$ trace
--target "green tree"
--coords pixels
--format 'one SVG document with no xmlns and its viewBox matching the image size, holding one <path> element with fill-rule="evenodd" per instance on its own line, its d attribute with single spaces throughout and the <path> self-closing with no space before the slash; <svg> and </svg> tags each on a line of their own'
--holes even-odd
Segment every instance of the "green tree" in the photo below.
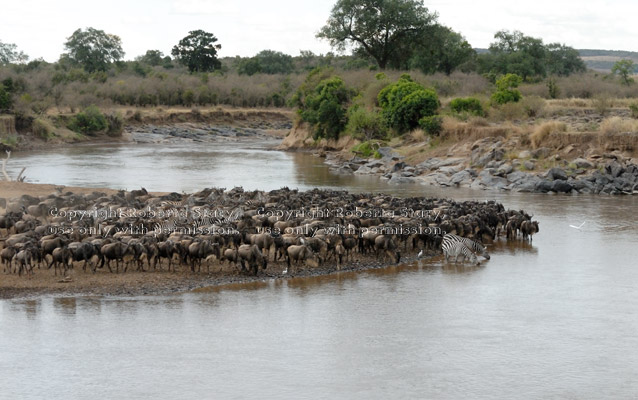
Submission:
<svg viewBox="0 0 638 400">
<path fill-rule="evenodd" d="M 577 51 L 570 47 L 556 43 L 544 45 L 542 39 L 526 36 L 520 31 L 511 32 L 503 30 L 496 33 L 494 37 L 497 40 L 490 45 L 489 52 L 478 56 L 479 72 L 495 74 L 516 74 L 527 80 L 534 78 L 542 78 L 550 74 L 567 76 L 573 73 L 585 71 L 585 66 Z"/>
<path fill-rule="evenodd" d="M 294 67 L 292 57 L 281 52 L 270 50 L 263 50 L 254 57 L 258 60 L 261 67 L 261 72 L 268 74 L 287 74 L 293 71 Z"/>
<path fill-rule="evenodd" d="M 624 60 L 617 61 L 614 65 L 612 69 L 612 73 L 619 75 L 623 84 L 628 85 L 634 82 L 634 79 L 630 76 L 634 73 L 635 65 L 633 61 L 629 59 L 622 59 Z"/>
<path fill-rule="evenodd" d="M 436 13 L 430 13 L 420 0 L 338 0 L 333 8 L 326 24 L 316 36 L 328 40 L 332 46 L 342 51 L 349 45 L 373 58 L 381 69 L 385 69 L 396 57 L 401 57 L 401 48 L 425 33 L 427 29 L 435 23 L 437 18 Z"/>
<path fill-rule="evenodd" d="M 449 28 L 441 25 L 436 25 L 431 27 L 417 40 L 408 45 L 412 48 L 405 49 L 402 53 L 409 58 L 407 65 L 398 65 L 395 67 L 405 69 L 418 69 L 426 73 L 442 72 L 449 75 L 460 66 L 472 60 L 476 57 L 476 52 L 463 36 Z"/>
<path fill-rule="evenodd" d="M 499 105 L 512 102 L 518 102 L 522 98 L 522 94 L 517 88 L 523 81 L 522 77 L 511 73 L 503 76 L 496 80 L 496 84 L 497 90 L 492 95 L 491 99 L 493 103 Z"/>
<path fill-rule="evenodd" d="M 550 75 L 567 76 L 573 73 L 582 72 L 586 72 L 586 66 L 584 62 L 580 57 L 579 52 L 571 47 L 557 43 L 553 43 L 546 46 L 547 52 L 547 71 Z"/>
<path fill-rule="evenodd" d="M 111 34 L 107 34 L 103 31 L 88 27 L 86 30 L 78 29 L 68 38 L 64 45 L 67 52 L 60 57 L 69 60 L 76 65 L 80 65 L 89 73 L 96 71 L 106 71 L 110 63 L 121 60 L 125 54 L 121 46 L 121 41 L 119 37 Z"/>
<path fill-rule="evenodd" d="M 438 97 L 435 91 L 431 89 L 427 89 L 418 83 L 413 81 L 408 75 L 404 75 L 396 82 L 387 86 L 379 92 L 377 98 L 379 105 L 382 109 L 382 114 L 388 126 L 394 129 L 400 134 L 404 133 L 419 126 L 419 120 L 425 117 L 429 117 L 435 115 L 440 105 Z"/>
<path fill-rule="evenodd" d="M 261 64 L 259 60 L 254 57 L 249 58 L 245 58 L 240 60 L 237 64 L 237 70 L 240 75 L 247 75 L 251 76 L 262 71 Z"/>
<path fill-rule="evenodd" d="M 28 56 L 21 51 L 17 51 L 17 45 L 9 43 L 3 43 L 0 39 L 0 65 L 5 65 L 11 63 L 22 63 L 28 61 Z"/>
<path fill-rule="evenodd" d="M 137 61 L 144 63 L 151 66 L 157 66 L 163 64 L 164 60 L 164 55 L 161 51 L 157 50 L 147 50 L 145 54 L 141 56 L 137 57 Z M 170 56 L 169 59 L 170 61 Z"/>
<path fill-rule="evenodd" d="M 215 44 L 218 40 L 213 34 L 202 30 L 190 31 L 188 35 L 181 40 L 177 45 L 173 47 L 171 54 L 182 64 L 188 67 L 190 72 L 206 72 L 213 71 L 221 68 L 221 63 L 217 57 L 217 51 L 221 49 L 221 44 Z"/>
</svg>

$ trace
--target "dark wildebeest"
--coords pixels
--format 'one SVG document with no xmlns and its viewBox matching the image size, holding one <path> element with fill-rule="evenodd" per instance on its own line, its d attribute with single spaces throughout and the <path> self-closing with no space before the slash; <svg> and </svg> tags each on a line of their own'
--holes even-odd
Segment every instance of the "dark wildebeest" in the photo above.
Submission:
<svg viewBox="0 0 638 400">
<path fill-rule="evenodd" d="M 120 242 L 114 242 L 116 243 L 105 244 L 100 250 L 101 255 L 103 256 L 106 261 L 106 265 L 111 273 L 110 262 L 115 259 L 116 263 L 116 273 L 120 272 L 119 271 L 119 266 L 121 262 L 123 265 L 123 271 L 126 273 L 127 267 L 124 263 L 124 256 L 129 255 L 134 256 L 134 251 L 132 247 L 127 244 Z"/>
<path fill-rule="evenodd" d="M 396 263 L 398 264 L 400 260 L 400 254 L 397 249 L 397 245 L 392 237 L 388 235 L 380 235 L 375 238 L 374 243 L 377 255 L 378 256 L 380 252 L 384 252 L 384 258 L 389 257 Z"/>
<path fill-rule="evenodd" d="M 257 275 L 260 264 L 264 271 L 267 267 L 267 260 L 262 254 L 257 245 L 249 245 L 245 244 L 240 246 L 238 250 L 238 257 L 240 261 L 241 265 L 242 271 L 246 270 L 245 262 L 247 262 L 250 270 L 252 270 L 253 275 Z"/>
<path fill-rule="evenodd" d="M 64 276 L 69 268 L 69 260 L 72 260 L 72 252 L 67 246 L 59 248 L 55 248 L 52 252 L 52 260 L 48 267 L 50 269 L 52 265 L 54 268 L 54 275 L 57 275 L 57 270 L 59 265 L 61 264 L 63 270 Z"/>
</svg>

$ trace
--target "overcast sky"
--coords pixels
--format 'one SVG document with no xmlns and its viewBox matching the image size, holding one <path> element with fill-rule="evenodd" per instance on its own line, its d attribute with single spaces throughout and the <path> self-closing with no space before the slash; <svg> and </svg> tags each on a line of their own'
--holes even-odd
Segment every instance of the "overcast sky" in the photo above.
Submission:
<svg viewBox="0 0 638 400">
<path fill-rule="evenodd" d="M 63 51 L 63 42 L 78 28 L 92 27 L 120 36 L 126 54 L 125 59 L 132 59 L 150 49 L 158 49 L 169 55 L 172 47 L 191 30 L 202 29 L 216 35 L 222 45 L 221 56 L 251 56 L 263 49 L 273 49 L 297 56 L 301 49 L 323 54 L 331 49 L 328 44 L 315 38 L 316 33 L 326 21 L 336 0 L 300 1 L 286 0 L 116 0 L 93 2 L 85 0 L 0 0 L 1 19 L 0 40 L 6 43 L 14 43 L 32 59 L 42 57 L 48 61 L 55 61 Z M 458 1 L 431 1 L 424 4 L 432 11 L 438 12 L 440 22 L 463 34 L 474 47 L 488 47 L 495 32 L 502 29 L 520 30 L 527 35 L 541 38 L 546 42 L 561 42 L 576 48 L 625 50 L 638 51 L 638 25 L 635 20 L 638 13 L 638 1 L 622 0 L 607 1 L 597 0 L 537 0 L 529 2 L 490 0 L 462 0 Z"/>
</svg>

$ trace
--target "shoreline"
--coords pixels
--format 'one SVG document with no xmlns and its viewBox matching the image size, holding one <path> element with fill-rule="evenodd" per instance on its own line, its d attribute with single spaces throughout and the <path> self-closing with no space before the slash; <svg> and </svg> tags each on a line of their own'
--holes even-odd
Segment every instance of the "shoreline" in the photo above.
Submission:
<svg viewBox="0 0 638 400">
<path fill-rule="evenodd" d="M 194 291 L 223 288 L 230 285 L 247 285 L 257 283 L 269 283 L 281 280 L 329 276 L 335 276 L 341 273 L 356 273 L 405 266 L 416 261 L 415 256 L 408 256 L 398 264 L 390 264 L 372 261 L 356 261 L 344 265 L 338 270 L 334 264 L 310 269 L 306 268 L 296 273 L 285 273 L 279 264 L 277 270 L 270 270 L 256 276 L 244 275 L 227 271 L 215 273 L 182 271 L 174 272 L 163 271 L 131 272 L 112 274 L 107 271 L 100 271 L 95 274 L 82 271 L 80 267 L 75 268 L 68 282 L 61 276 L 54 277 L 49 270 L 38 270 L 33 280 L 29 281 L 25 278 L 0 272 L 0 300 L 26 300 L 44 297 L 116 297 L 157 296 L 188 293 Z M 436 254 L 430 254 L 423 262 L 436 258 Z M 466 268 L 473 268 L 471 264 Z"/>
<path fill-rule="evenodd" d="M 125 252 L 119 257 L 129 265 L 130 272 L 113 273 L 103 268 L 91 273 L 92 265 L 98 266 L 100 252 L 90 256 L 89 270 L 83 271 L 83 259 L 77 259 L 64 275 L 32 261 L 19 277 L 17 259 L 13 260 L 12 271 L 0 271 L 0 298 L 6 299 L 45 296 L 121 296 L 154 295 L 191 291 L 199 288 L 301 277 L 320 276 L 343 272 L 363 271 L 401 265 L 420 259 L 427 260 L 439 254 L 436 236 L 444 232 L 458 233 L 468 229 L 479 229 L 478 212 L 501 219 L 514 214 L 531 221 L 531 217 L 520 211 L 505 211 L 501 205 L 476 202 L 457 202 L 447 199 L 385 197 L 381 194 L 351 194 L 345 191 L 316 191 L 300 192 L 283 189 L 267 192 L 222 191 L 210 189 L 186 195 L 155 193 L 125 192 L 112 189 L 66 188 L 64 192 L 55 190 L 55 185 L 8 182 L 0 182 L 0 192 L 18 195 L 8 198 L 7 211 L 15 213 L 24 208 L 28 214 L 26 220 L 41 221 L 22 233 L 16 234 L 3 229 L 0 233 L 0 248 L 11 247 L 18 249 L 36 245 L 38 253 L 43 250 L 41 238 L 48 232 L 54 232 L 49 238 L 68 237 L 67 241 L 95 245 L 98 250 L 109 243 L 128 245 L 129 241 L 151 239 L 150 246 L 156 246 L 161 241 L 172 240 L 174 244 L 207 241 L 217 243 L 214 233 L 196 233 L 192 237 L 176 231 L 169 235 L 154 231 L 111 229 L 106 233 L 90 233 L 86 228 L 89 220 L 60 218 L 42 211 L 40 205 L 56 204 L 56 209 L 75 203 L 78 211 L 118 205 L 126 210 L 131 201 L 138 205 L 132 211 L 150 206 L 159 208 L 164 199 L 182 204 L 175 196 L 192 201 L 194 205 L 216 204 L 220 207 L 236 207 L 237 198 L 257 198 L 273 210 L 296 210 L 296 204 L 305 204 L 318 195 L 327 203 L 360 204 L 362 212 L 379 209 L 395 210 L 385 219 L 352 216 L 344 219 L 336 214 L 317 216 L 309 214 L 296 220 L 290 227 L 297 230 L 288 246 L 295 244 L 300 248 L 311 245 L 309 241 L 319 240 L 320 250 L 315 250 L 298 265 L 288 266 L 284 257 L 275 262 L 272 253 L 276 243 L 264 247 L 263 259 L 268 259 L 267 268 L 256 266 L 253 276 L 240 271 L 238 263 L 221 262 L 226 256 L 224 250 L 235 248 L 226 233 L 220 233 L 219 251 L 201 255 L 201 269 L 193 270 L 194 262 L 180 262 L 185 253 L 177 252 L 159 259 L 152 268 L 150 258 Z M 339 242 L 352 239 L 352 254 L 339 250 L 345 258 L 338 262 L 325 245 L 332 242 L 331 235 Z M 484 225 L 477 237 L 500 243 L 499 235 Z M 127 221 L 127 212 L 118 217 L 107 217 L 100 226 Z M 150 216 L 137 222 L 143 228 L 166 219 Z M 333 228 L 342 229 L 347 225 L 362 223 L 361 229 L 350 228 L 342 234 L 331 233 Z M 37 230 L 38 225 L 57 226 L 61 223 L 68 227 L 64 230 Z M 405 206 L 428 211 L 409 217 L 404 214 Z M 236 227 L 246 219 L 228 219 L 222 226 Z M 446 216 L 440 213 L 450 207 L 455 209 L 463 203 L 464 207 Z M 178 269 L 172 272 L 168 271 L 168 259 L 174 259 Z M 248 220 L 265 222 L 269 217 L 256 215 L 257 219 L 248 216 Z M 248 236 L 242 236 L 240 243 L 255 243 Z M 261 232 L 253 226 L 248 231 L 241 227 L 243 233 Z M 133 260 L 144 260 L 141 272 Z M 308 234 L 303 227 L 319 224 Z M 147 247 L 142 254 L 151 254 L 152 248 Z M 315 239 L 316 228 L 324 232 Z M 377 244 L 378 235 L 386 238 Z"/>
</svg>

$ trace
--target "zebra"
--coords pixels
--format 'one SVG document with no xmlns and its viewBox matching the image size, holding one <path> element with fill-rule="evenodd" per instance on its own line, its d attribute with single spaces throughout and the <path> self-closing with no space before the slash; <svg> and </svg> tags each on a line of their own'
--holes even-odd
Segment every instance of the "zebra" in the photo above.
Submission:
<svg viewBox="0 0 638 400">
<path fill-rule="evenodd" d="M 153 226 L 155 235 L 162 234 L 169 234 L 176 231 L 178 227 L 177 222 L 175 218 L 171 218 L 161 222 L 155 223 Z"/>
<path fill-rule="evenodd" d="M 467 246 L 471 251 L 476 253 L 484 257 L 489 260 L 490 256 L 488 253 L 486 248 L 481 244 L 471 239 L 452 234 L 445 234 L 443 238 L 442 247 L 445 249 L 446 243 L 455 242 L 461 242 Z"/>
<path fill-rule="evenodd" d="M 446 262 L 447 262 L 449 257 L 454 257 L 454 262 L 457 262 L 459 256 L 463 256 L 464 260 L 469 260 L 473 264 L 478 265 L 479 263 L 478 259 L 475 253 L 471 251 L 469 247 L 462 242 L 458 241 L 451 241 L 445 242 L 444 240 L 442 247 Z"/>
</svg>

